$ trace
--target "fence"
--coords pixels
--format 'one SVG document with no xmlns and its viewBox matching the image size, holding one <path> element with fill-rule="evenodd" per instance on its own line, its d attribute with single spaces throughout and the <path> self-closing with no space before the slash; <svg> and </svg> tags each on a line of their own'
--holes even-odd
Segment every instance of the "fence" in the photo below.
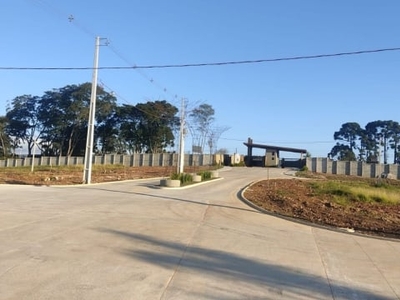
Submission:
<svg viewBox="0 0 400 300">
<path fill-rule="evenodd" d="M 332 174 L 348 175 L 366 177 L 374 178 L 379 177 L 383 174 L 394 179 L 400 179 L 400 165 L 394 164 L 370 164 L 362 162 L 350 161 L 334 161 L 327 158 L 307 158 L 306 164 L 308 169 L 313 172 Z"/>
<path fill-rule="evenodd" d="M 177 166 L 178 158 L 178 154 L 162 153 L 157 154 L 135 154 L 129 155 L 109 154 L 101 156 L 93 156 L 92 162 L 96 165 L 117 164 L 123 165 L 129 167 L 156 166 Z M 33 164 L 36 166 L 65 166 L 84 165 L 84 157 L 50 157 L 38 156 L 40 157 L 12 158 L 4 160 L 0 160 L 0 167 L 8 167 L 31 166 Z M 184 166 L 204 166 L 213 164 L 214 160 L 214 156 L 209 154 L 185 154 L 184 161 Z"/>
</svg>

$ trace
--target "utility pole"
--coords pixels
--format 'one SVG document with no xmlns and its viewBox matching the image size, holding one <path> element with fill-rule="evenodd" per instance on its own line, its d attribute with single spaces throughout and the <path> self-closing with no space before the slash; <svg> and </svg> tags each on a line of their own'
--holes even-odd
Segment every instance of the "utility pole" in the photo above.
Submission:
<svg viewBox="0 0 400 300">
<path fill-rule="evenodd" d="M 177 172 L 179 174 L 183 173 L 184 169 L 184 148 L 185 120 L 185 102 L 184 98 L 182 98 L 181 103 L 181 108 L 180 127 L 179 147 L 178 161 Z"/>
<path fill-rule="evenodd" d="M 85 164 L 84 168 L 83 181 L 86 185 L 91 183 L 92 161 L 93 148 L 94 134 L 95 112 L 96 105 L 97 87 L 98 65 L 98 59 L 100 43 L 100 37 L 96 37 L 95 48 L 94 60 L 94 64 L 92 76 L 92 83 L 90 105 L 89 112 L 88 127 L 86 141 L 85 157 L 84 164 Z"/>
</svg>

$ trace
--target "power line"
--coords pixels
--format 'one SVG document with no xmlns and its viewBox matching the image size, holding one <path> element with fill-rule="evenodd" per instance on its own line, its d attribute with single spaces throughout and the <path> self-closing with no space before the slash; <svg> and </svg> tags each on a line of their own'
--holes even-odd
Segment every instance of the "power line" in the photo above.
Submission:
<svg viewBox="0 0 400 300">
<path fill-rule="evenodd" d="M 331 144 L 335 142 L 335 140 L 327 141 L 329 140 L 323 141 L 319 140 L 321 141 L 299 141 L 295 142 L 291 141 L 252 141 L 261 144 Z M 247 140 L 248 139 L 229 138 L 225 138 L 221 137 L 220 139 L 222 140 L 233 141 L 242 142 L 246 142 Z"/>
<path fill-rule="evenodd" d="M 123 66 L 110 66 L 100 67 L 97 69 L 106 70 L 113 70 L 136 69 L 151 69 L 174 68 L 199 67 L 214 66 L 236 65 L 243 64 L 252 64 L 265 63 L 286 61 L 303 60 L 316 59 L 336 57 L 357 55 L 378 53 L 395 51 L 399 51 L 400 47 L 396 47 L 394 48 L 387 48 L 368 50 L 364 50 L 348 52 L 343 52 L 328 54 L 323 54 L 303 56 L 286 57 L 278 58 L 265 59 L 253 60 L 231 61 L 220 62 L 202 63 L 178 64 L 152 65 L 147 65 L 139 66 L 141 65 Z M 0 67 L 0 70 L 49 70 L 47 71 L 56 70 L 90 70 L 94 67 Z"/>
<path fill-rule="evenodd" d="M 81 31 L 93 38 L 97 37 L 93 32 L 83 25 L 76 16 L 72 14 L 68 14 L 60 9 L 49 3 L 45 0 L 24 0 L 28 2 L 32 2 L 39 7 L 48 12 L 57 16 L 64 21 L 67 18 L 69 22 Z M 173 93 L 168 89 L 160 84 L 160 83 L 149 76 L 142 70 L 135 68 L 128 68 L 133 69 L 137 72 L 150 83 L 155 86 L 166 94 L 169 94 L 175 102 L 179 95 Z M 135 63 L 131 63 L 127 58 L 123 56 L 121 52 L 111 45 L 107 44 L 108 48 L 128 65 L 135 66 Z M 34 68 L 25 68 L 19 70 L 90 70 L 91 68 Z M 11 70 L 18 70 L 16 69 L 8 69 Z"/>
</svg>

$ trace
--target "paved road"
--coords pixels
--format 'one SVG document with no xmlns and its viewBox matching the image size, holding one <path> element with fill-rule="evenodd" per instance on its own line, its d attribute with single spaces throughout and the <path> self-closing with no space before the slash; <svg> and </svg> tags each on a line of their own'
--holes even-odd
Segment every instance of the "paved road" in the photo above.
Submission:
<svg viewBox="0 0 400 300">
<path fill-rule="evenodd" d="M 160 189 L 155 187 L 159 180 L 136 181 L 73 187 L 41 187 L 0 185 L 0 299 L 226 299 L 400 299 L 400 242 L 362 237 L 303 225 L 260 213 L 242 203 L 237 196 L 242 187 L 256 179 L 284 177 L 283 169 L 235 168 L 220 172 L 223 179 L 187 189 Z"/>
</svg>

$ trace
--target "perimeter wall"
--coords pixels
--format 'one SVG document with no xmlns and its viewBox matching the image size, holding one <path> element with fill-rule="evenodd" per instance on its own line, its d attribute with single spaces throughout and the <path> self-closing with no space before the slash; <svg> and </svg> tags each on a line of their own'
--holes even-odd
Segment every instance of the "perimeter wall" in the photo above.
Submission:
<svg viewBox="0 0 400 300">
<path fill-rule="evenodd" d="M 109 154 L 101 156 L 93 156 L 92 162 L 96 165 L 118 164 L 130 167 L 153 166 L 177 166 L 178 158 L 178 154 L 164 153 L 160 153 L 158 154 L 135 154 L 129 155 Z M 8 167 L 31 166 L 33 164 L 36 166 L 63 166 L 84 165 L 84 157 L 67 157 L 63 156 L 51 157 L 39 156 L 41 157 L 36 157 L 16 158 L 18 159 L 11 158 L 4 160 L 0 160 L 0 167 Z M 184 163 L 185 166 L 204 166 L 213 164 L 216 160 L 215 155 L 203 154 L 185 154 Z"/>
<path fill-rule="evenodd" d="M 313 172 L 332 174 L 348 175 L 366 177 L 374 178 L 379 177 L 385 177 L 395 179 L 400 179 L 400 165 L 394 164 L 371 164 L 362 162 L 352 161 L 334 161 L 327 158 L 307 158 L 306 165 L 308 169 Z"/>
</svg>

